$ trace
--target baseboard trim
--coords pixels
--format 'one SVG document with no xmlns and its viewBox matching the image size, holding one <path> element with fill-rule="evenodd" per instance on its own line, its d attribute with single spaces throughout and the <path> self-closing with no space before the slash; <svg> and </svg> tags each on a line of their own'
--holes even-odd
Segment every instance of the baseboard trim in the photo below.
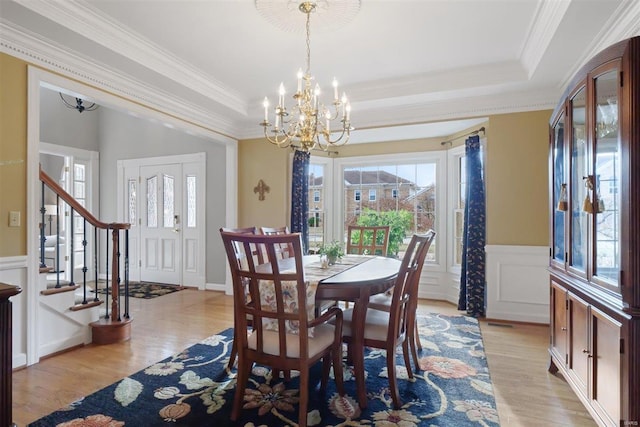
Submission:
<svg viewBox="0 0 640 427">
<path fill-rule="evenodd" d="M 226 287 L 224 284 L 212 283 L 206 283 L 205 286 L 205 290 L 216 291 L 220 291 L 224 292 L 226 291 Z"/>
</svg>

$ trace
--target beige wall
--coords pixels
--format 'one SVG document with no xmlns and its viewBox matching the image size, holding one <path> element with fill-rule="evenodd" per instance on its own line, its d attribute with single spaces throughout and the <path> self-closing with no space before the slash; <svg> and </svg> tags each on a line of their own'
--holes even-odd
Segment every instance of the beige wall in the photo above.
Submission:
<svg viewBox="0 0 640 427">
<path fill-rule="evenodd" d="M 548 123 L 552 110 L 541 111 L 491 116 L 488 137 L 486 184 L 487 200 L 487 244 L 498 245 L 522 245 L 549 246 L 548 202 Z"/>
<path fill-rule="evenodd" d="M 287 204 L 287 198 L 289 182 L 288 177 L 291 150 L 278 148 L 261 139 L 257 140 L 246 140 L 239 144 L 238 151 L 238 227 L 259 226 L 265 226 L 276 227 L 285 225 L 289 223 Z M 254 189 L 261 178 L 270 189 L 265 195 L 265 200 L 259 201 L 259 193 L 254 193 Z"/>
<path fill-rule="evenodd" d="M 548 122 L 551 110 L 508 114 L 490 116 L 486 124 L 487 150 L 486 192 L 487 196 L 487 245 L 500 245 L 548 246 L 548 165 Z M 288 223 L 287 210 L 288 174 L 290 150 L 279 149 L 263 140 L 244 140 L 239 142 L 238 168 L 239 172 L 238 202 L 239 226 L 263 225 L 267 222 L 277 224 Z M 406 141 L 397 141 L 369 144 L 348 144 L 340 148 L 340 157 L 441 150 L 443 138 L 432 138 Z M 264 178 L 271 188 L 266 200 L 261 202 L 252 190 L 260 178 Z M 453 145 L 462 145 L 465 139 L 457 139 Z"/>
<path fill-rule="evenodd" d="M 0 53 L 0 257 L 26 255 L 26 210 L 27 202 L 26 187 L 27 165 L 27 63 L 8 55 Z M 20 227 L 9 227 L 9 211 L 20 211 L 21 219 Z"/>
</svg>

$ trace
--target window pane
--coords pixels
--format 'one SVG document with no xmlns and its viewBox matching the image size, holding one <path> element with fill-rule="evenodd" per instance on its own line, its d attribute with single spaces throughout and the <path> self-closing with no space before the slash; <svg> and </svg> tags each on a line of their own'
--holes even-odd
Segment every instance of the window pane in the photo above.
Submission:
<svg viewBox="0 0 640 427">
<path fill-rule="evenodd" d="M 158 208 L 157 205 L 157 176 L 152 177 L 147 179 L 147 226 L 151 228 L 158 226 L 157 215 Z"/>
<path fill-rule="evenodd" d="M 457 201 L 457 209 L 465 209 L 466 191 L 466 156 L 460 157 L 458 166 L 459 168 L 458 172 L 459 180 L 459 187 Z"/>
<path fill-rule="evenodd" d="M 75 164 L 74 167 L 74 180 L 79 181 L 85 181 L 85 165 L 81 164 Z"/>
<path fill-rule="evenodd" d="M 311 200 L 309 200 L 309 248 L 311 253 L 316 252 L 319 247 L 324 243 L 324 216 L 325 212 L 324 197 L 325 190 L 324 185 L 325 166 L 321 164 L 313 164 L 313 159 L 309 166 L 309 193 L 311 196 Z"/>
<path fill-rule="evenodd" d="M 187 176 L 187 227 L 192 228 L 196 227 L 196 176 Z"/>
<path fill-rule="evenodd" d="M 167 175 L 163 175 L 163 226 L 166 228 L 172 228 L 174 225 L 174 177 Z"/>
<path fill-rule="evenodd" d="M 74 181 L 74 195 L 73 193 L 74 198 L 78 199 L 85 198 L 85 183 L 76 181 L 75 183 Z"/>
<path fill-rule="evenodd" d="M 402 257 L 413 233 L 423 233 L 434 226 L 436 209 L 436 163 L 405 163 L 403 164 L 382 164 L 374 166 L 344 168 L 343 172 L 345 197 L 344 230 L 348 225 L 355 224 L 368 226 L 375 225 L 390 225 L 392 228 L 390 233 L 389 254 L 395 256 Z M 365 203 L 361 198 L 361 190 L 367 191 L 368 197 Z M 434 261 L 435 247 L 429 258 Z"/>
</svg>

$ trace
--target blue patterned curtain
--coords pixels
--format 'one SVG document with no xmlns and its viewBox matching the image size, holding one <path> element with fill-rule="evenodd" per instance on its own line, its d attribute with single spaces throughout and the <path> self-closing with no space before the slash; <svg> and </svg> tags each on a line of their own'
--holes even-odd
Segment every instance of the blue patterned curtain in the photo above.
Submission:
<svg viewBox="0 0 640 427">
<path fill-rule="evenodd" d="M 480 137 L 476 135 L 466 139 L 466 188 L 462 258 L 462 263 L 458 309 L 467 311 L 470 316 L 481 317 L 485 316 L 485 291 L 486 287 L 485 272 L 485 236 L 486 220 L 485 197 L 485 187 L 481 154 Z"/>
<path fill-rule="evenodd" d="M 296 150 L 293 157 L 292 178 L 291 216 L 291 232 L 297 232 L 301 233 L 302 239 L 302 247 L 304 254 L 308 253 L 309 240 L 308 235 L 308 177 L 309 171 L 310 153 Z"/>
</svg>

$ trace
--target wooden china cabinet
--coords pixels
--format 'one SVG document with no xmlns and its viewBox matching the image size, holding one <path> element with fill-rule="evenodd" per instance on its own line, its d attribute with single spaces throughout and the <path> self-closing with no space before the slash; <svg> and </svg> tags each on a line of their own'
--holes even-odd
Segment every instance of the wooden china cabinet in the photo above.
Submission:
<svg viewBox="0 0 640 427">
<path fill-rule="evenodd" d="M 550 372 L 562 374 L 598 424 L 602 426 L 640 426 L 640 36 L 617 43 L 599 53 L 576 74 L 553 114 L 550 124 L 550 332 Z"/>
</svg>

